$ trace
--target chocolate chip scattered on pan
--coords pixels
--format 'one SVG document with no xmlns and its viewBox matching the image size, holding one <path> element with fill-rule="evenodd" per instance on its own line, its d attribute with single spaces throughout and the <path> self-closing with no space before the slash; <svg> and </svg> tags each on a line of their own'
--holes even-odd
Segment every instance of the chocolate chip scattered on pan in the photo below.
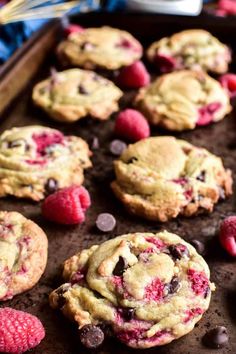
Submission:
<svg viewBox="0 0 236 354">
<path fill-rule="evenodd" d="M 82 327 L 79 331 L 79 337 L 81 342 L 85 347 L 90 349 L 94 349 L 100 346 L 104 340 L 104 334 L 102 330 L 97 326 L 89 324 Z"/>
<path fill-rule="evenodd" d="M 120 156 L 125 149 L 127 148 L 127 144 L 124 142 L 118 139 L 114 140 L 110 143 L 110 151 L 113 155 L 117 156 Z"/>
<path fill-rule="evenodd" d="M 116 224 L 116 220 L 112 214 L 106 213 L 102 213 L 100 214 L 99 214 L 96 221 L 96 225 L 99 230 L 103 232 L 107 232 L 111 231 L 115 228 Z"/>
<path fill-rule="evenodd" d="M 195 248 L 200 255 L 205 255 L 206 253 L 206 248 L 204 243 L 196 239 L 195 239 L 191 241 L 191 243 Z"/>
<path fill-rule="evenodd" d="M 224 326 L 218 326 L 208 331 L 203 338 L 203 342 L 206 346 L 211 348 L 218 349 L 223 347 L 226 346 L 229 340 L 229 336 L 227 330 Z"/>
<path fill-rule="evenodd" d="M 94 136 L 91 142 L 91 148 L 92 150 L 96 150 L 99 149 L 100 146 L 98 137 Z"/>
</svg>

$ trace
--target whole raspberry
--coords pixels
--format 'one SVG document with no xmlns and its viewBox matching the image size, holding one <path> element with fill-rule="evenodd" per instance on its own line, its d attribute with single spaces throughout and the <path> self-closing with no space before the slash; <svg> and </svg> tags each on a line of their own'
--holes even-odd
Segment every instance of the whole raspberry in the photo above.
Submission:
<svg viewBox="0 0 236 354">
<path fill-rule="evenodd" d="M 124 87 L 131 88 L 140 88 L 145 86 L 149 84 L 150 82 L 150 76 L 146 68 L 142 62 L 138 61 L 126 67 L 123 67 L 120 72 L 117 78 L 118 82 L 119 85 Z"/>
<path fill-rule="evenodd" d="M 84 187 L 80 186 L 73 186 L 64 188 L 48 196 L 44 201 L 42 207 L 42 213 L 45 218 L 52 221 L 62 224 L 75 224 L 82 223 L 85 219 L 85 212 L 91 204 L 90 196 L 88 192 Z"/>
<path fill-rule="evenodd" d="M 45 336 L 45 332 L 44 328 L 42 324 L 38 318 L 28 313 L 20 311 L 7 307 L 0 309 L 0 353 L 14 353 L 18 354 L 23 353 L 34 347 L 38 345 Z"/>
<path fill-rule="evenodd" d="M 150 128 L 148 123 L 146 119 L 139 111 L 132 109 L 127 109 L 125 110 L 120 112 L 117 117 L 115 124 L 115 134 L 119 136 L 127 139 L 132 142 L 135 142 L 142 139 L 146 138 L 150 136 Z"/>
<path fill-rule="evenodd" d="M 78 33 L 83 32 L 86 30 L 83 27 L 75 24 L 69 24 L 64 30 L 66 35 L 68 36 L 69 35 L 73 33 Z"/>
<path fill-rule="evenodd" d="M 236 216 L 230 216 L 223 220 L 223 221 L 220 226 L 220 231 L 219 236 L 220 242 L 224 249 L 232 256 L 236 256 Z"/>
<path fill-rule="evenodd" d="M 225 88 L 227 90 L 230 97 L 231 98 L 232 98 L 236 97 L 236 74 L 228 73 L 229 74 L 222 75 L 219 80 L 223 88 Z"/>
</svg>

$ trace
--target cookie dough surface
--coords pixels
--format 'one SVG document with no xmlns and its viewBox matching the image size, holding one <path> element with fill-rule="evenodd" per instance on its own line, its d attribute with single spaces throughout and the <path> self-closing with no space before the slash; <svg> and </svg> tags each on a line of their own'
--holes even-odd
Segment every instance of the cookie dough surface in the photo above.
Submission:
<svg viewBox="0 0 236 354">
<path fill-rule="evenodd" d="M 181 69 L 194 69 L 208 71 L 219 74 L 227 73 L 228 69 L 228 65 L 231 60 L 231 53 L 228 47 L 222 43 L 210 33 L 201 29 L 186 30 L 175 34 L 169 37 L 162 38 L 162 39 L 153 43 L 147 50 L 147 56 L 149 60 L 157 65 L 162 73 Z"/>
<path fill-rule="evenodd" d="M 83 181 L 83 170 L 91 166 L 90 153 L 87 143 L 81 138 L 74 136 L 64 136 L 60 131 L 41 126 L 27 126 L 25 127 L 13 128 L 2 133 L 0 137 L 0 196 L 13 195 L 17 197 L 29 198 L 37 201 L 42 199 L 48 194 L 53 192 L 59 188 L 66 187 L 75 184 L 80 185 Z"/>
<path fill-rule="evenodd" d="M 93 246 L 89 249 L 80 252 L 65 262 L 63 276 L 67 282 L 50 294 L 50 303 L 53 308 L 60 308 L 65 315 L 76 322 L 80 328 L 87 324 L 106 325 L 111 327 L 115 336 L 127 345 L 136 348 L 146 348 L 166 344 L 184 335 L 192 330 L 209 306 L 211 293 L 214 288 L 209 279 L 210 275 L 208 266 L 204 260 L 193 247 L 178 236 L 165 231 L 156 234 L 150 233 L 136 233 L 124 235 L 105 242 L 99 246 Z"/>
<path fill-rule="evenodd" d="M 122 95 L 122 91 L 109 80 L 99 75 L 94 72 L 80 69 L 71 69 L 61 72 L 53 72 L 50 78 L 39 83 L 34 87 L 33 94 L 33 99 L 34 103 L 46 111 L 50 116 L 56 120 L 70 123 L 78 120 L 88 115 L 101 120 L 105 120 L 109 118 L 110 114 L 117 110 L 118 110 L 118 102 Z"/>
<path fill-rule="evenodd" d="M 200 212 L 206 211 L 211 212 L 214 206 L 219 200 L 224 198 L 232 193 L 232 182 L 231 171 L 224 168 L 222 160 L 205 149 L 194 146 L 183 140 L 178 140 L 173 137 L 152 137 L 128 146 L 121 156 L 114 164 L 116 179 L 112 184 L 112 188 L 115 194 L 122 202 L 130 213 L 138 215 L 151 220 L 159 220 L 164 222 L 179 215 L 191 216 Z"/>
<path fill-rule="evenodd" d="M 105 26 L 98 28 L 88 28 L 81 32 L 70 34 L 66 40 L 59 44 L 58 49 L 58 54 L 61 61 L 67 64 L 73 65 L 89 69 L 93 69 L 97 67 L 104 68 L 110 70 L 116 70 L 123 66 L 127 66 L 141 58 L 143 52 L 141 44 L 128 32 Z"/>
<path fill-rule="evenodd" d="M 230 100 L 228 94 L 222 87 L 218 81 L 212 78 L 203 72 L 187 70 L 183 70 L 163 75 L 157 79 L 147 87 L 140 90 L 135 100 L 135 104 L 139 110 L 143 112 L 151 124 L 164 126 L 166 129 L 180 131 L 188 129 L 193 129 L 197 126 L 205 125 L 222 120 L 231 110 Z"/>
<path fill-rule="evenodd" d="M 46 235 L 40 227 L 17 212 L 8 212 L 0 211 L 0 301 L 7 300 L 18 294 L 30 289 L 36 284 L 42 275 L 45 269 L 47 261 L 47 253 L 48 243 Z"/>
</svg>

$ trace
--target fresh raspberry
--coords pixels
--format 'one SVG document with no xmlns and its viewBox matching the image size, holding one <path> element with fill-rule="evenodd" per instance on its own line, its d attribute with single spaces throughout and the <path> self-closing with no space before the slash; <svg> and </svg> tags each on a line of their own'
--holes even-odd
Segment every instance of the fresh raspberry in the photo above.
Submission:
<svg viewBox="0 0 236 354">
<path fill-rule="evenodd" d="M 223 220 L 223 221 L 220 226 L 220 231 L 219 236 L 220 242 L 223 247 L 230 255 L 235 256 L 236 256 L 236 216 L 230 216 Z"/>
<path fill-rule="evenodd" d="M 64 188 L 48 196 L 44 201 L 42 207 L 42 212 L 45 218 L 52 221 L 62 224 L 75 224 L 82 223 L 85 219 L 85 212 L 91 204 L 90 197 L 88 191 L 84 187 L 80 186 L 73 186 Z"/>
<path fill-rule="evenodd" d="M 119 85 L 124 87 L 131 88 L 140 88 L 145 86 L 149 84 L 150 82 L 150 75 L 147 70 L 143 63 L 140 61 L 138 61 L 126 67 L 123 67 L 120 72 L 117 78 L 118 82 Z"/>
<path fill-rule="evenodd" d="M 144 116 L 139 112 L 137 110 L 131 109 L 127 109 L 125 110 L 120 112 L 117 117 L 115 124 L 115 133 L 119 136 L 127 139 L 133 142 L 146 138 L 150 136 L 150 128 L 148 123 Z"/>
<path fill-rule="evenodd" d="M 81 33 L 85 31 L 85 29 L 81 26 L 75 24 L 71 24 L 67 26 L 64 31 L 65 31 L 65 33 L 67 36 L 73 33 Z"/>
<path fill-rule="evenodd" d="M 231 98 L 232 98 L 236 97 L 236 74 L 228 73 L 229 74 L 222 75 L 219 80 L 223 88 L 225 88 L 227 90 L 230 97 Z"/>
<path fill-rule="evenodd" d="M 23 353 L 34 347 L 38 345 L 45 336 L 45 332 L 44 328 L 42 324 L 38 318 L 28 313 L 20 311 L 7 307 L 0 309 L 0 353 L 14 353 L 18 354 Z"/>
<path fill-rule="evenodd" d="M 205 297 L 207 296 L 209 289 L 209 281 L 205 273 L 204 272 L 200 272 L 193 269 L 189 269 L 187 273 L 188 277 L 188 278 L 191 282 L 191 286 L 193 291 L 196 295 L 202 295 Z"/>
<path fill-rule="evenodd" d="M 198 111 L 199 115 L 197 123 L 198 126 L 202 126 L 210 124 L 214 118 L 214 114 L 222 107 L 222 104 L 219 102 L 213 102 L 211 103 L 206 105 L 200 108 L 199 109 Z"/>
<path fill-rule="evenodd" d="M 177 68 L 177 66 L 176 59 L 173 57 L 165 55 L 158 54 L 154 57 L 154 61 L 155 65 L 159 68 L 160 72 L 164 73 L 168 73 L 168 72 L 172 71 Z"/>
<path fill-rule="evenodd" d="M 226 14 L 230 15 L 231 14 L 236 14 L 236 4 L 235 0 L 219 0 L 218 4 L 216 5 L 218 5 L 218 9 L 222 10 L 226 12 Z"/>
</svg>

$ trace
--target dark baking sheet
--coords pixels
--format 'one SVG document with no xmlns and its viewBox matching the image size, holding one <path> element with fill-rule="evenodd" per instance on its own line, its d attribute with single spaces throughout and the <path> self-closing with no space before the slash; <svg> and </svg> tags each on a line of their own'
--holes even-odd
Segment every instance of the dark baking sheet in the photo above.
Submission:
<svg viewBox="0 0 236 354">
<path fill-rule="evenodd" d="M 35 314 L 41 319 L 46 329 L 46 337 L 38 347 L 30 352 L 36 354 L 70 354 L 87 353 L 86 349 L 82 348 L 78 340 L 76 327 L 70 323 L 59 313 L 50 308 L 48 302 L 48 293 L 61 283 L 61 265 L 63 261 L 81 249 L 121 234 L 137 231 L 157 231 L 164 228 L 178 234 L 188 241 L 198 239 L 207 243 L 209 252 L 206 258 L 212 273 L 211 279 L 216 283 L 217 289 L 212 298 L 210 308 L 196 327 L 190 334 L 166 346 L 142 351 L 143 354 L 153 353 L 166 354 L 190 354 L 200 353 L 205 354 L 214 352 L 202 346 L 201 339 L 207 329 L 217 325 L 224 325 L 229 329 L 230 341 L 227 347 L 218 351 L 223 354 L 236 352 L 236 262 L 221 249 L 215 236 L 221 219 L 235 212 L 235 196 L 216 206 L 212 214 L 199 216 L 190 219 L 182 218 L 163 224 L 147 221 L 128 215 L 120 203 L 116 201 L 108 186 L 113 178 L 112 164 L 113 158 L 109 152 L 109 144 L 113 137 L 114 117 L 106 122 L 100 122 L 90 119 L 82 120 L 72 125 L 66 125 L 54 122 L 31 103 L 31 92 L 34 84 L 48 75 L 50 66 L 56 65 L 53 48 L 61 34 L 60 23 L 53 23 L 42 31 L 38 39 L 23 54 L 18 63 L 20 67 L 12 74 L 13 67 L 0 74 L 0 98 L 5 84 L 10 87 L 25 78 L 24 67 L 30 77 L 34 76 L 22 93 L 18 88 L 19 96 L 12 101 L 12 97 L 4 104 L 10 107 L 1 115 L 0 132 L 10 127 L 37 124 L 53 127 L 61 130 L 65 133 L 78 135 L 90 142 L 95 135 L 100 139 L 100 148 L 93 154 L 93 168 L 87 171 L 85 184 L 92 196 L 92 205 L 87 214 L 86 224 L 74 227 L 63 227 L 44 221 L 40 213 L 40 205 L 26 200 L 18 200 L 14 198 L 5 198 L 0 200 L 0 209 L 5 210 L 16 210 L 38 223 L 48 235 L 49 243 L 49 259 L 45 274 L 33 289 L 16 297 L 10 301 L 1 304 L 1 306 L 9 306 Z M 145 47 L 153 40 L 186 28 L 206 28 L 230 45 L 235 46 L 236 21 L 204 17 L 194 18 L 135 14 L 107 14 L 97 13 L 74 17 L 74 21 L 86 26 L 99 26 L 105 24 L 127 29 L 141 40 Z M 220 123 L 176 135 L 194 144 L 205 147 L 214 153 L 223 157 L 225 165 L 232 169 L 234 177 L 236 173 L 236 121 L 235 110 L 230 116 Z M 117 226 L 114 231 L 108 234 L 97 233 L 94 224 L 99 212 L 112 212 L 117 220 Z M 137 352 L 112 339 L 105 342 L 103 346 L 94 352 L 98 354 L 125 354 Z M 123 107 L 129 105 L 133 92 L 126 94 L 121 103 Z M 34 75 L 36 67 L 29 64 L 36 61 L 40 55 L 41 59 L 37 64 L 39 68 L 38 73 Z M 152 135 L 163 134 L 158 128 L 153 128 Z M 24 60 L 28 63 L 26 68 Z"/>
</svg>

